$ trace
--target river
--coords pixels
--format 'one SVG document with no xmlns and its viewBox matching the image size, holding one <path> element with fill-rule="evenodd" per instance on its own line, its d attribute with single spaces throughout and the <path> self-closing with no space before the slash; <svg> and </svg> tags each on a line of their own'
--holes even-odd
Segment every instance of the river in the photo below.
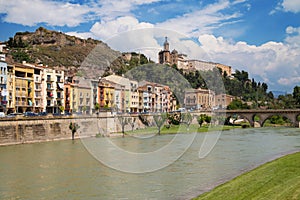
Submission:
<svg viewBox="0 0 300 200">
<path fill-rule="evenodd" d="M 204 158 L 200 159 L 198 153 L 206 133 L 197 133 L 192 144 L 176 161 L 164 168 L 153 172 L 132 174 L 119 171 L 106 166 L 93 157 L 88 151 L 84 142 L 80 140 L 70 140 L 0 147 L 0 199 L 86 199 L 177 199 L 188 199 L 197 195 L 222 182 L 271 159 L 288 152 L 300 150 L 300 129 L 292 128 L 252 128 L 250 129 L 236 129 L 223 132 L 213 150 Z M 121 148 L 143 152 L 152 151 L 173 139 L 175 135 L 163 135 L 145 139 L 139 139 L 127 137 L 123 138 L 109 138 L 111 142 Z M 91 138 L 87 140 L 95 142 L 105 149 L 105 145 L 101 145 L 106 138 Z M 191 134 L 181 134 L 182 138 L 191 137 Z M 117 154 L 113 154 L 115 162 L 119 159 Z M 179 146 L 178 151 L 183 150 Z M 166 153 L 163 157 L 169 157 Z M 139 163 L 138 159 L 135 164 Z"/>
</svg>

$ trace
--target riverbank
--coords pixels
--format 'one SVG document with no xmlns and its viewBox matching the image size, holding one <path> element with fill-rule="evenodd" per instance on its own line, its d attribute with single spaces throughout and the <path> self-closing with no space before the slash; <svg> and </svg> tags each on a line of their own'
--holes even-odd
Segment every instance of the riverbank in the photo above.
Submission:
<svg viewBox="0 0 300 200">
<path fill-rule="evenodd" d="M 224 131 L 233 129 L 237 128 L 241 128 L 241 126 L 230 126 L 226 125 L 222 126 L 223 125 L 211 126 L 205 125 L 201 127 L 200 126 L 196 124 L 192 124 L 188 127 L 184 124 L 180 125 L 173 125 L 169 127 L 164 126 L 161 129 L 160 135 L 168 134 L 187 133 L 193 133 L 197 132 L 197 133 L 213 131 Z M 138 135 L 157 134 L 158 132 L 158 128 L 156 127 L 146 127 L 148 128 L 134 130 L 132 131 L 125 131 L 125 135 L 132 136 Z M 122 136 L 122 132 L 120 132 L 116 133 L 110 134 L 110 136 Z"/>
<path fill-rule="evenodd" d="M 211 199 L 216 200 L 220 199 L 224 200 L 229 199 L 262 199 L 267 197 L 269 199 L 300 199 L 300 152 L 295 152 L 268 162 L 250 171 L 238 176 L 230 181 L 218 186 L 212 190 L 197 197 L 193 200 L 207 200 Z"/>
</svg>

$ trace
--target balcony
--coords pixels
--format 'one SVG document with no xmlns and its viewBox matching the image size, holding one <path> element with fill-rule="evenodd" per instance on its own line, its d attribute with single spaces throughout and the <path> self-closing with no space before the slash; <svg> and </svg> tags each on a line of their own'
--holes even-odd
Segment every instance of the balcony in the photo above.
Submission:
<svg viewBox="0 0 300 200">
<path fill-rule="evenodd" d="M 47 87 L 48 92 L 49 91 L 54 90 L 54 88 L 52 87 Z"/>
<path fill-rule="evenodd" d="M 56 83 L 57 82 L 58 83 L 63 83 L 63 79 L 61 78 L 62 79 L 57 79 Z"/>
<path fill-rule="evenodd" d="M 52 78 L 47 78 L 46 81 L 49 82 L 54 82 L 54 79 Z"/>
<path fill-rule="evenodd" d="M 48 100 L 50 98 L 54 98 L 54 95 L 52 93 L 48 93 L 47 96 Z"/>
<path fill-rule="evenodd" d="M 41 91 L 41 87 L 35 87 L 35 91 Z"/>
</svg>

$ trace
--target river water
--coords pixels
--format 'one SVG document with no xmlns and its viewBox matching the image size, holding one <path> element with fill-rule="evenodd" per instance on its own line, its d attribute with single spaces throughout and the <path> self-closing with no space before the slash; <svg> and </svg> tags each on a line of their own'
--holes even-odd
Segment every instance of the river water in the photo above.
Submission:
<svg viewBox="0 0 300 200">
<path fill-rule="evenodd" d="M 213 150 L 205 158 L 199 159 L 198 152 L 206 133 L 197 134 L 191 145 L 180 158 L 165 168 L 152 172 L 135 174 L 122 172 L 108 167 L 100 162 L 92 156 L 83 144 L 87 144 L 80 140 L 71 141 L 71 140 L 0 147 L 0 199 L 103 199 L 189 199 L 216 185 L 258 165 L 287 152 L 300 150 L 300 129 L 292 128 L 254 128 L 252 129 L 236 129 L 223 132 Z M 111 138 L 110 141 L 121 148 L 142 152 L 151 151 L 159 146 L 163 146 L 166 141 L 170 141 L 175 135 L 163 135 L 146 139 L 126 138 Z M 100 146 L 106 138 L 93 138 L 88 140 L 95 142 Z M 111 153 L 115 160 L 123 160 L 118 155 Z M 191 137 L 191 134 L 182 134 L 181 137 Z M 140 163 L 136 160 L 135 164 Z"/>
</svg>

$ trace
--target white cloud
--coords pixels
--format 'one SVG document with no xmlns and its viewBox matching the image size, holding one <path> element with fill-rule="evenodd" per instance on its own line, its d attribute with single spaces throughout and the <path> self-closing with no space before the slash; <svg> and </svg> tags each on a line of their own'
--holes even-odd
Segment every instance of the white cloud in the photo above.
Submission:
<svg viewBox="0 0 300 200">
<path fill-rule="evenodd" d="M 300 12 L 300 0 L 283 0 L 283 1 L 278 3 L 276 7 L 270 12 L 271 15 L 277 12 L 277 11 L 281 11 L 288 12 L 296 13 Z"/>
<path fill-rule="evenodd" d="M 131 16 L 126 16 L 124 17 L 120 17 L 114 20 L 97 22 L 93 25 L 90 31 L 98 38 L 105 39 L 103 40 L 108 39 L 108 38 L 120 33 L 137 29 L 150 28 L 154 27 L 153 26 L 152 24 L 143 22 L 140 22 L 135 18 Z"/>
<path fill-rule="evenodd" d="M 88 32 L 66 32 L 65 34 L 72 36 L 73 36 L 83 39 L 94 38 L 94 35 L 92 33 Z"/>
<path fill-rule="evenodd" d="M 274 42 L 268 42 L 260 46 L 250 45 L 245 42 L 232 42 L 220 37 L 216 37 L 212 35 L 200 35 L 199 40 L 201 46 L 211 58 L 211 61 L 218 62 L 229 65 L 240 70 L 246 70 L 254 77 L 260 77 L 260 79 L 268 83 L 271 88 L 281 84 L 281 87 L 296 83 L 298 79 L 294 79 L 290 77 L 300 77 L 300 47 L 299 43 L 297 44 Z"/>
<path fill-rule="evenodd" d="M 73 27 L 85 22 L 89 22 L 91 19 L 95 19 L 100 18 L 105 21 L 112 20 L 118 17 L 127 16 L 132 14 L 130 12 L 138 6 L 146 4 L 150 4 L 162 0 L 103 0 L 99 1 L 89 0 L 83 5 L 80 4 L 70 3 L 69 4 L 70 0 L 63 1 L 43 0 L 13 0 L 15 1 L 0 0 L 0 13 L 4 14 L 3 21 L 11 23 L 15 23 L 29 26 L 33 26 L 42 23 L 46 23 L 47 25 L 58 26 L 66 26 Z"/>
<path fill-rule="evenodd" d="M 283 9 L 288 12 L 288 11 L 291 12 L 296 13 L 300 12 L 300 1 L 298 0 L 284 0 L 281 5 L 282 5 Z"/>
<path fill-rule="evenodd" d="M 242 15 L 238 12 L 234 12 L 229 14 L 225 14 L 221 13 L 226 9 L 228 9 L 236 4 L 242 3 L 245 1 L 236 1 L 232 3 L 227 0 L 221 0 L 215 4 L 211 4 L 199 10 L 194 11 L 190 13 L 185 14 L 181 16 L 167 20 L 164 22 L 157 24 L 157 26 L 173 30 L 180 30 L 184 34 L 191 36 L 199 36 L 199 34 L 208 33 L 212 33 L 213 30 L 222 26 L 228 23 L 236 23 L 233 21 L 237 19 Z"/>
<path fill-rule="evenodd" d="M 83 5 L 60 2 L 36 0 L 16 0 L 12 1 L 0 0 L 0 13 L 4 13 L 5 15 L 3 19 L 6 22 L 14 23 L 31 26 L 36 25 L 40 23 L 45 23 L 49 25 L 60 26 L 76 26 L 85 21 L 88 14 L 91 10 L 88 6 Z"/>
<path fill-rule="evenodd" d="M 286 33 L 289 35 L 285 38 L 285 42 L 287 42 L 289 44 L 294 46 L 295 45 L 299 45 L 300 47 L 300 27 L 295 28 L 295 27 L 290 26 L 286 28 Z"/>
<path fill-rule="evenodd" d="M 300 80 L 300 76 L 298 77 L 294 77 L 284 78 L 280 78 L 278 81 L 279 84 L 288 86 L 289 85 L 296 85 L 298 84 L 299 86 Z"/>
</svg>

